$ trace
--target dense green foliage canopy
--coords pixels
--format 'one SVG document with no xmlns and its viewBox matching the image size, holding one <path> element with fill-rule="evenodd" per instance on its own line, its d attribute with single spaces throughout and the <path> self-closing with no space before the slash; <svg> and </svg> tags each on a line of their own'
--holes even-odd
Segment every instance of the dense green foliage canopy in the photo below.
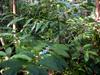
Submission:
<svg viewBox="0 0 100 75">
<path fill-rule="evenodd" d="M 91 0 L 83 1 L 79 0 L 78 3 L 73 3 L 67 0 L 33 0 L 35 1 L 30 0 L 24 1 L 26 0 L 16 0 L 16 14 L 12 14 L 12 0 L 8 0 L 8 2 L 5 0 L 1 0 L 2 2 L 0 8 L 2 8 L 1 12 L 0 13 L 0 44 L 1 42 L 0 51 L 0 71 L 2 75 L 50 75 L 50 73 L 53 75 L 100 75 L 100 23 L 95 22 L 93 18 L 94 18 L 94 14 L 95 6 L 93 1 Z M 16 25 L 16 30 L 13 29 L 13 25 Z"/>
</svg>

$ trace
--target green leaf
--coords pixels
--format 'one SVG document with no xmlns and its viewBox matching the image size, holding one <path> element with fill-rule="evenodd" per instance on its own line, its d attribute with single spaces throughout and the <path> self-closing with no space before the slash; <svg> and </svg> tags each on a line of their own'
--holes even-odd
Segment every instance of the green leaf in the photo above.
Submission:
<svg viewBox="0 0 100 75">
<path fill-rule="evenodd" d="M 45 57 L 44 59 L 41 59 L 39 63 L 41 64 L 39 65 L 42 65 L 48 69 L 50 69 L 58 71 L 59 69 L 57 66 L 57 62 L 56 64 L 55 60 L 53 56 L 47 56 L 49 57 Z"/>
<path fill-rule="evenodd" d="M 12 68 L 20 68 L 24 63 L 25 65 L 25 61 L 14 59 L 8 59 L 10 60 L 2 61 L 0 64 L 0 68 L 9 68 L 7 67 Z"/>
<path fill-rule="evenodd" d="M 53 53 L 52 55 L 48 55 L 44 57 L 43 56 L 43 60 L 42 58 L 39 63 L 41 64 L 39 65 L 42 65 L 48 69 L 51 69 L 56 71 L 60 71 L 60 72 L 64 71 L 65 68 L 68 67 L 68 66 L 65 60 L 61 57 Z"/>
<path fill-rule="evenodd" d="M 35 22 L 31 29 L 30 33 L 35 29 L 36 25 L 36 24 Z"/>
<path fill-rule="evenodd" d="M 14 55 L 10 58 L 13 59 L 20 59 L 30 61 L 33 59 L 28 56 L 23 54 L 17 54 L 15 55 Z"/>
<path fill-rule="evenodd" d="M 59 71 L 62 71 L 60 72 L 64 71 L 64 69 L 68 67 L 68 65 L 66 61 L 61 57 L 56 55 L 55 53 L 54 56 L 55 62 L 56 62 L 59 69 Z"/>
<path fill-rule="evenodd" d="M 25 28 L 33 19 L 32 17 L 31 19 L 27 20 L 23 27 L 24 28 L 20 31 L 22 32 Z"/>
<path fill-rule="evenodd" d="M 40 51 L 45 47 L 46 47 L 47 44 L 45 42 L 38 40 L 37 41 L 33 40 L 35 41 L 33 49 L 36 50 Z"/>
<path fill-rule="evenodd" d="M 91 44 L 87 44 L 86 45 L 85 44 L 83 48 L 85 49 L 83 50 L 88 50 L 93 46 Z"/>
<path fill-rule="evenodd" d="M 37 23 L 35 31 L 36 32 L 40 29 L 43 23 L 44 22 L 39 22 L 41 23 Z"/>
<path fill-rule="evenodd" d="M 93 51 L 89 51 L 89 54 L 96 56 L 98 56 L 98 54 L 97 53 Z"/>
<path fill-rule="evenodd" d="M 9 69 L 4 71 L 3 75 L 16 75 L 17 73 L 16 69 L 14 67 L 13 69 Z"/>
<path fill-rule="evenodd" d="M 21 51 L 20 54 L 22 54 L 23 56 L 23 54 L 28 56 L 32 58 L 35 56 L 33 52 L 29 51 Z"/>
<path fill-rule="evenodd" d="M 19 21 L 23 20 L 24 18 L 17 17 L 15 18 L 9 23 L 8 23 L 7 27 L 8 27 L 13 24 L 14 24 Z"/>
<path fill-rule="evenodd" d="M 40 68 L 39 71 L 39 75 L 48 75 L 48 71 L 46 69 Z"/>
<path fill-rule="evenodd" d="M 7 55 L 11 55 L 12 51 L 12 49 L 10 47 L 5 50 L 5 51 Z"/>
<path fill-rule="evenodd" d="M 49 22 L 45 23 L 44 22 L 41 28 L 40 32 L 43 32 L 47 27 Z"/>
<path fill-rule="evenodd" d="M 10 33 L 0 33 L 0 36 L 12 36 L 12 34 Z"/>
<path fill-rule="evenodd" d="M 17 74 L 21 69 L 21 65 L 20 67 L 18 66 L 14 67 L 11 67 L 11 68 L 4 71 L 3 75 L 17 75 Z M 16 64 L 15 63 L 15 65 L 16 65 Z"/>
<path fill-rule="evenodd" d="M 27 26 L 33 19 L 32 17 L 31 19 L 27 20 L 24 26 L 23 27 Z"/>
<path fill-rule="evenodd" d="M 14 16 L 10 14 L 11 15 L 7 15 L 2 18 L 1 21 L 6 20 L 4 19 Z"/>
<path fill-rule="evenodd" d="M 69 57 L 69 54 L 67 52 L 68 49 L 65 45 L 61 44 L 54 44 L 51 49 L 56 53 L 59 55 L 61 55 L 65 57 Z"/>
<path fill-rule="evenodd" d="M 0 51 L 0 56 L 6 56 L 6 53 L 2 51 Z"/>
<path fill-rule="evenodd" d="M 1 66 L 0 67 L 4 68 L 3 69 L 7 68 L 4 72 L 4 74 L 2 75 L 16 75 L 18 71 L 19 72 L 22 68 L 22 66 L 25 62 L 17 60 L 8 60 L 1 63 L 3 64 L 0 64 Z"/>
<path fill-rule="evenodd" d="M 86 62 L 89 60 L 89 51 L 85 51 L 84 54 L 84 58 Z"/>
<path fill-rule="evenodd" d="M 36 66 L 30 65 L 28 65 L 27 70 L 28 70 L 30 75 L 39 75 L 39 70 Z"/>
</svg>

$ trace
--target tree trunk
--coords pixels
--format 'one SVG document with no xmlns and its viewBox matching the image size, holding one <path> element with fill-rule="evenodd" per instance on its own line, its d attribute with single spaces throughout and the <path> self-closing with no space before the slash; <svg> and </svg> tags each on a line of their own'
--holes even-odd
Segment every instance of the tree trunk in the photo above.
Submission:
<svg viewBox="0 0 100 75">
<path fill-rule="evenodd" d="M 100 22 L 100 0 L 96 0 L 96 21 L 99 22 Z"/>
</svg>

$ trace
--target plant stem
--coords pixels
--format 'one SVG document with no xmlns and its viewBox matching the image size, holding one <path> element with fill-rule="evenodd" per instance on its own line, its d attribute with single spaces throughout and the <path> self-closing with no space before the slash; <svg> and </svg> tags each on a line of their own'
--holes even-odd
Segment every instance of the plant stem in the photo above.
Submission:
<svg viewBox="0 0 100 75">
<path fill-rule="evenodd" d="M 16 12 L 16 2 L 17 1 L 13 0 L 13 13 L 15 16 Z M 13 24 L 13 32 L 14 36 L 13 34 L 14 38 L 16 38 L 16 24 Z M 16 40 L 14 40 L 14 43 L 16 43 Z"/>
<path fill-rule="evenodd" d="M 0 38 L 0 41 L 3 47 L 5 44 L 3 38 Z"/>
</svg>

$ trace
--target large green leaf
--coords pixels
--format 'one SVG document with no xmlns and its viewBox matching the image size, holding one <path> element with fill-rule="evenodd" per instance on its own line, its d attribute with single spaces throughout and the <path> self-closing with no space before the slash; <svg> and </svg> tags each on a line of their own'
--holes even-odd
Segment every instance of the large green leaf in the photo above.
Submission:
<svg viewBox="0 0 100 75">
<path fill-rule="evenodd" d="M 48 75 L 48 73 L 47 69 L 41 68 L 39 70 L 39 75 Z"/>
<path fill-rule="evenodd" d="M 54 58 L 56 63 L 57 63 L 57 67 L 59 68 L 59 71 L 63 72 L 65 68 L 68 68 L 68 64 L 67 63 L 64 59 L 64 58 L 61 57 L 56 55 L 57 54 L 54 54 Z"/>
<path fill-rule="evenodd" d="M 6 53 L 2 51 L 0 51 L 0 56 L 6 56 Z"/>
<path fill-rule="evenodd" d="M 41 59 L 39 63 L 41 64 L 39 65 L 42 65 L 48 69 L 50 69 L 58 71 L 59 69 L 56 62 L 55 61 L 54 57 L 52 56 L 48 56 L 48 57 L 43 58 L 45 59 Z"/>
<path fill-rule="evenodd" d="M 65 57 L 69 57 L 69 54 L 66 52 L 69 50 L 68 47 L 62 44 L 54 44 L 51 48 L 53 51 L 59 55 L 61 55 Z"/>
<path fill-rule="evenodd" d="M 9 69 L 4 71 L 3 75 L 16 75 L 17 73 L 17 71 L 14 67 L 13 69 Z"/>
<path fill-rule="evenodd" d="M 4 75 L 16 75 L 22 68 L 22 66 L 25 62 L 17 60 L 9 60 L 5 61 L 1 63 L 0 64 L 2 66 L 0 66 L 2 69 L 6 69 L 5 70 L 3 74 Z"/>
<path fill-rule="evenodd" d="M 33 52 L 29 51 L 21 51 L 20 54 L 22 54 L 23 56 L 23 54 L 28 56 L 32 58 L 36 56 L 35 55 Z"/>
<path fill-rule="evenodd" d="M 37 66 L 31 65 L 32 64 L 28 65 L 27 70 L 28 70 L 30 75 L 39 75 L 39 68 L 38 70 Z"/>
<path fill-rule="evenodd" d="M 3 68 L 10 67 L 11 68 L 18 67 L 22 66 L 22 64 L 26 63 L 23 61 L 12 59 L 11 59 L 4 61 L 0 62 L 0 67 Z"/>
<path fill-rule="evenodd" d="M 15 55 L 14 55 L 10 58 L 13 59 L 20 59 L 30 61 L 32 60 L 32 58 L 24 54 L 17 54 Z"/>
<path fill-rule="evenodd" d="M 48 69 L 50 69 L 58 71 L 62 71 L 68 66 L 65 60 L 61 57 L 55 54 L 51 54 L 53 55 L 48 55 L 43 57 L 43 59 L 41 59 L 39 63 Z"/>
<path fill-rule="evenodd" d="M 12 68 L 11 68 L 4 71 L 3 75 L 17 75 L 17 74 L 21 69 L 21 67 L 17 67 L 19 66 Z"/>
</svg>

